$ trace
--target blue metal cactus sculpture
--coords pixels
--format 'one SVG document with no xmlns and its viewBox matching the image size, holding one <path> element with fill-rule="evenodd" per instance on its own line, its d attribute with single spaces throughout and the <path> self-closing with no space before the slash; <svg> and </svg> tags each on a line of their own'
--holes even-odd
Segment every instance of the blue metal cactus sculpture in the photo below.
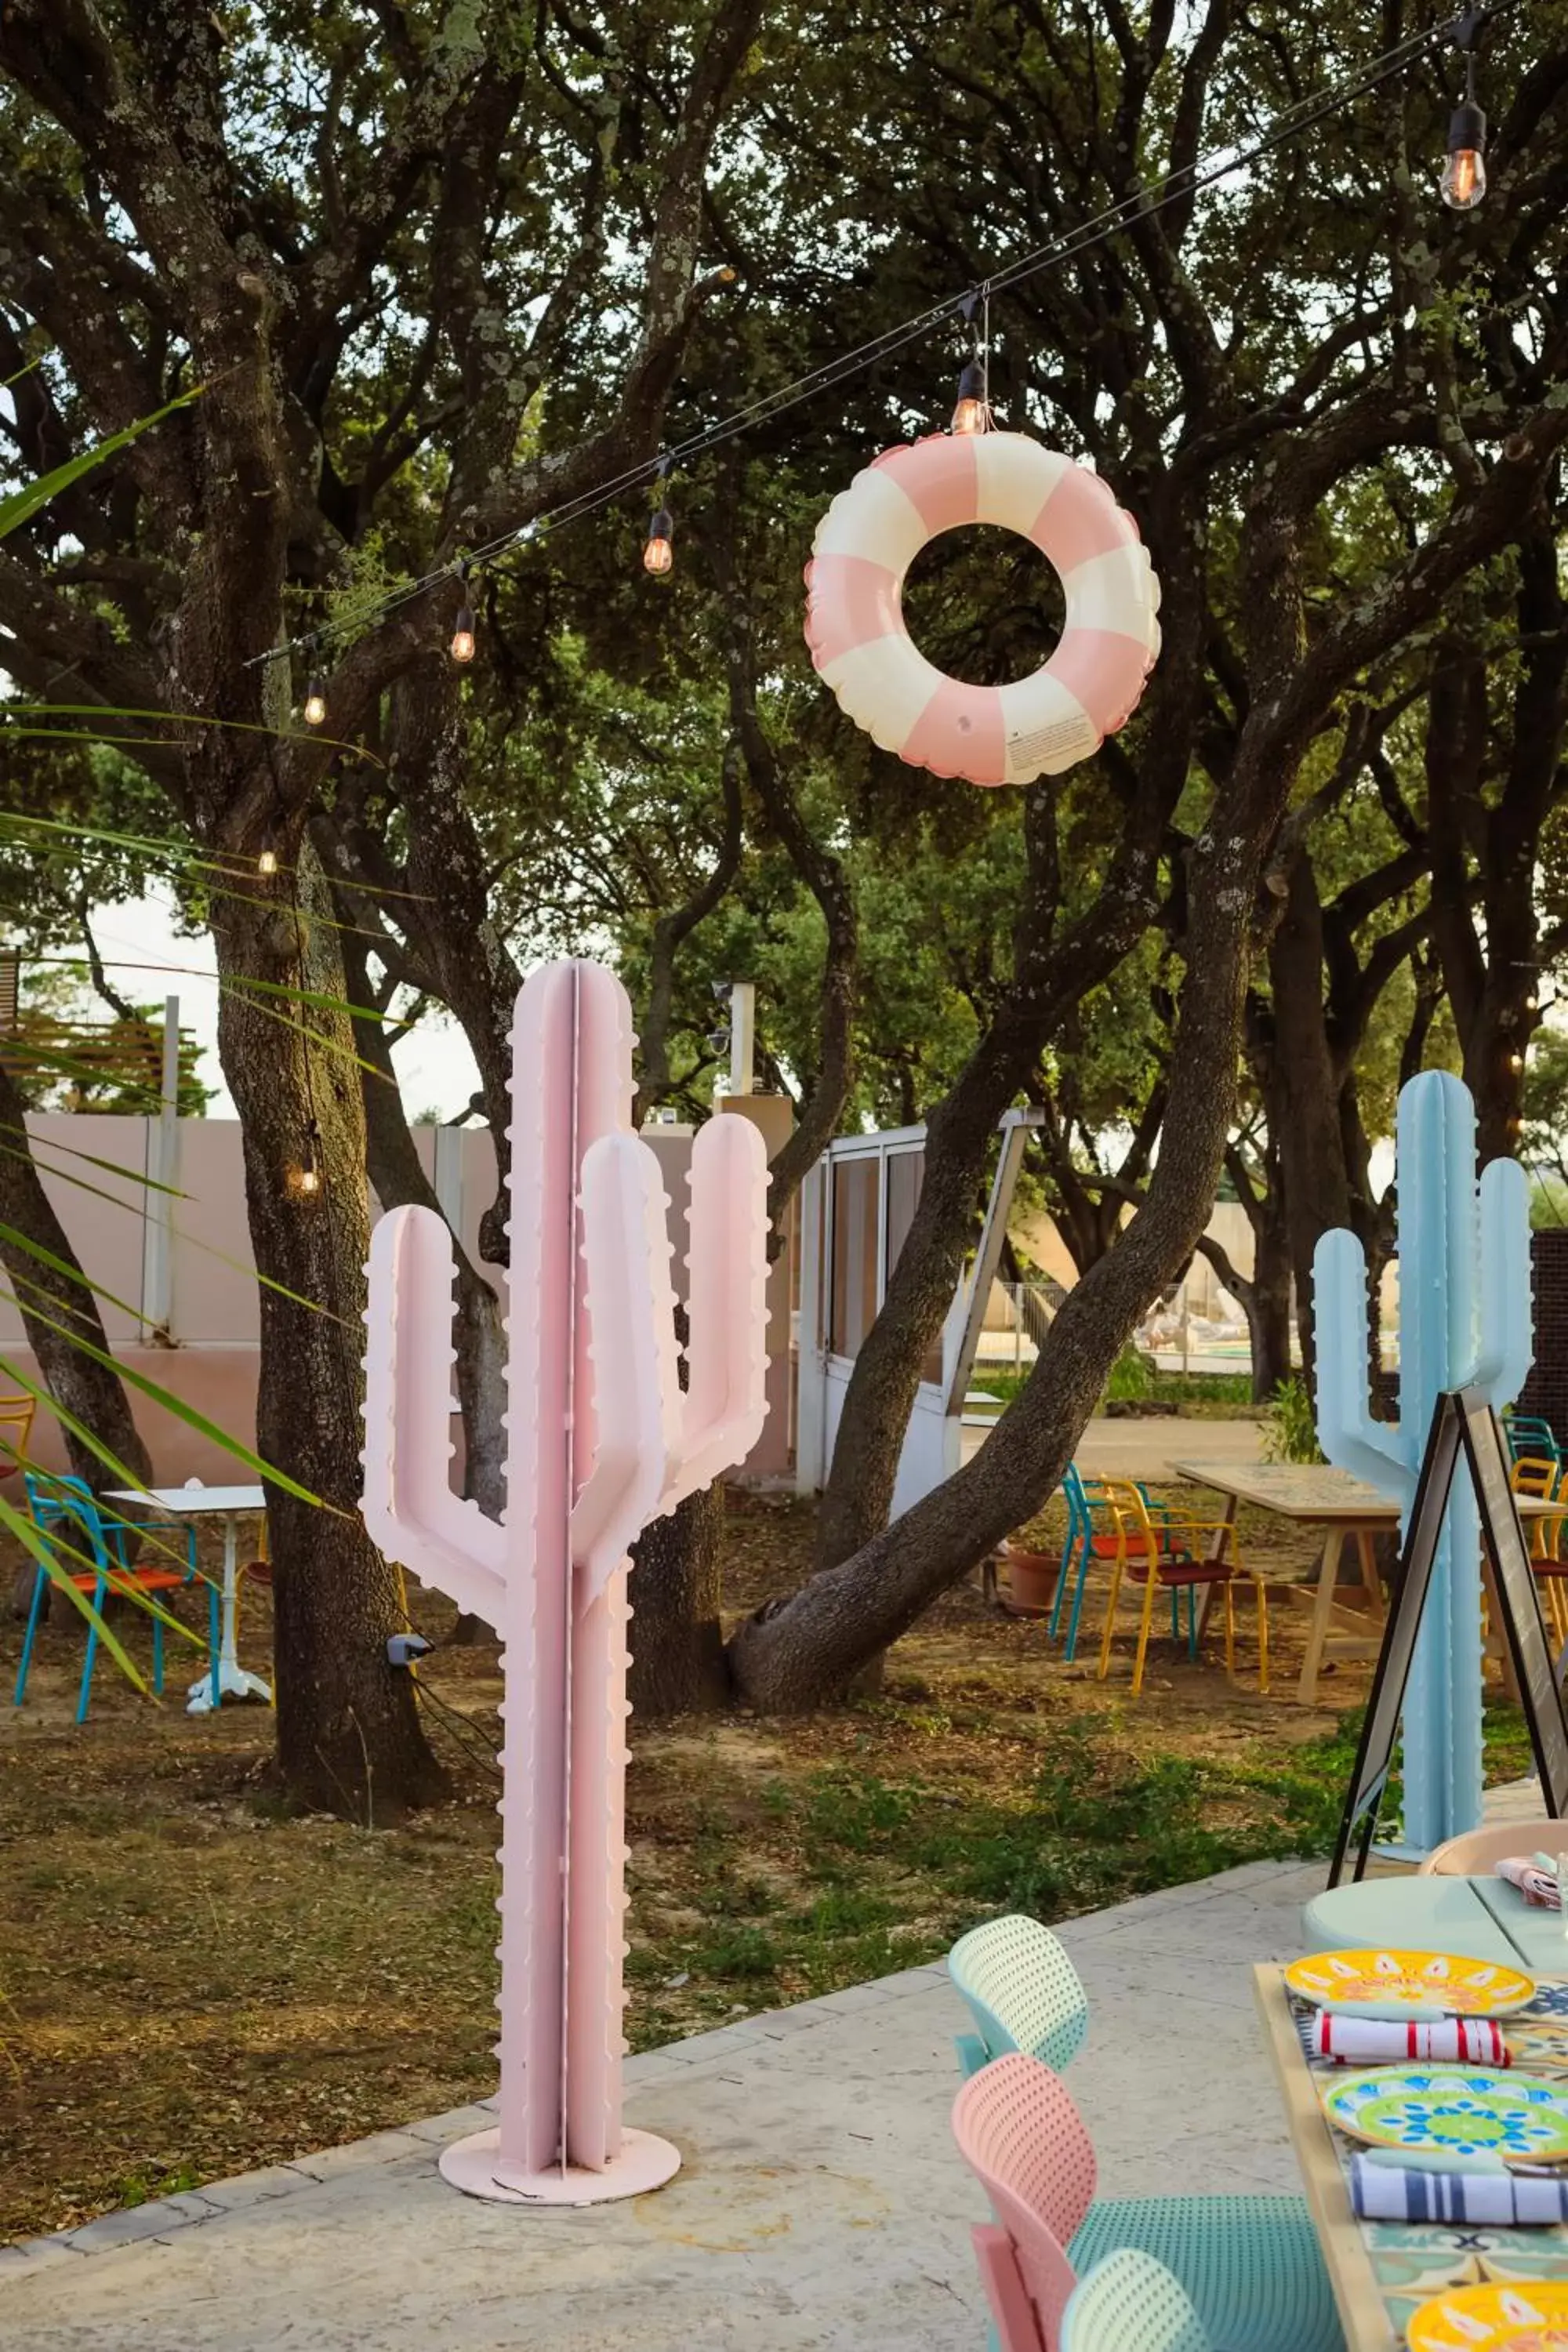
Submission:
<svg viewBox="0 0 1568 2352">
<path fill-rule="evenodd" d="M 1400 1090 L 1396 1130 L 1400 1325 L 1399 1422 L 1374 1421 L 1368 1408 L 1367 1271 L 1362 1244 L 1350 1231 L 1331 1231 L 1319 1241 L 1314 1261 L 1319 1438 L 1327 1458 L 1397 1501 L 1407 1519 L 1436 1402 L 1443 1391 L 1476 1385 L 1498 1409 L 1515 1399 L 1532 1360 L 1531 1280 L 1527 1180 L 1516 1161 L 1495 1159 L 1476 1180 L 1474 1104 L 1468 1087 L 1449 1074 L 1428 1071 Z M 1456 1479 L 1406 1695 L 1404 1723 L 1405 1843 L 1421 1852 L 1479 1824 L 1482 1792 L 1481 1659 L 1479 1521 L 1468 1478 Z"/>
</svg>

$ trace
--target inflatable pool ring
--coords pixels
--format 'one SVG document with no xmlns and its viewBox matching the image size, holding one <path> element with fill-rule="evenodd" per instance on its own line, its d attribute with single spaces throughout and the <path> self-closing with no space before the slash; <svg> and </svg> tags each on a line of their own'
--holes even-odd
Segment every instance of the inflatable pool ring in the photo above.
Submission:
<svg viewBox="0 0 1568 2352">
<path fill-rule="evenodd" d="M 1021 434 L 990 432 L 970 436 L 936 436 L 885 452 L 835 499 L 818 527 L 808 568 L 805 634 L 816 667 L 849 719 L 905 761 L 984 786 L 1026 782 L 1085 760 L 1131 717 L 1159 648 L 1159 584 L 1135 524 L 1096 474 Z M 903 579 L 914 556 L 937 533 L 975 523 L 997 524 L 1034 541 L 1060 574 L 1066 599 L 1066 626 L 1050 658 L 1029 677 L 998 688 L 966 684 L 944 676 L 918 652 L 900 612 Z"/>
</svg>

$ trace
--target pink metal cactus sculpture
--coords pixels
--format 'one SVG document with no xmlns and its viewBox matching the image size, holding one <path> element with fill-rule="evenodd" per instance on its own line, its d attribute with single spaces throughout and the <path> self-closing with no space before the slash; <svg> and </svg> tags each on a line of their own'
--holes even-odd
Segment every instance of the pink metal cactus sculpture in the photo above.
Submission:
<svg viewBox="0 0 1568 2352">
<path fill-rule="evenodd" d="M 504 1646 L 500 2126 L 447 2149 L 441 2171 L 468 2193 L 510 2201 L 589 2203 L 657 2188 L 679 2168 L 672 2146 L 621 2124 L 628 1547 L 646 1525 L 751 1452 L 764 1418 L 766 1169 L 761 1133 L 742 1117 L 715 1117 L 697 1135 L 690 1174 L 688 1391 L 679 1388 L 665 1197 L 656 1154 L 630 1131 L 632 1031 L 629 1001 L 614 975 L 589 961 L 560 961 L 533 973 L 518 998 L 512 1037 L 508 1511 L 499 1526 L 450 1490 L 452 1255 L 445 1221 L 419 1207 L 394 1210 L 375 1228 L 371 1249 L 364 1518 L 381 1549 L 499 1632 Z"/>
</svg>

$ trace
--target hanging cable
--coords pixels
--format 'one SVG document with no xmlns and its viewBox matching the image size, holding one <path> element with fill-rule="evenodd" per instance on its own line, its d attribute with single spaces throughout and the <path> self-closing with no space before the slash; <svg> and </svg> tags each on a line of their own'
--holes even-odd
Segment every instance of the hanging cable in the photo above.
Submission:
<svg viewBox="0 0 1568 2352">
<path fill-rule="evenodd" d="M 489 568 L 518 547 L 591 514 L 676 466 L 688 466 L 692 460 L 884 361 L 961 312 L 966 299 L 1000 293 L 1106 243 L 1123 230 L 1234 176 L 1404 70 L 1414 59 L 1442 43 L 1458 40 L 1459 26 L 1471 24 L 1471 37 L 1491 20 L 1518 7 L 1521 0 L 1489 0 L 1489 4 L 1411 35 L 1313 97 L 1297 100 L 1253 140 L 1142 185 L 1052 243 L 1026 251 L 984 279 L 752 402 L 676 445 L 471 551 L 464 562 Z M 457 562 L 447 562 L 390 591 L 375 604 L 253 656 L 243 667 L 257 667 L 331 638 L 357 633 L 460 574 Z"/>
</svg>

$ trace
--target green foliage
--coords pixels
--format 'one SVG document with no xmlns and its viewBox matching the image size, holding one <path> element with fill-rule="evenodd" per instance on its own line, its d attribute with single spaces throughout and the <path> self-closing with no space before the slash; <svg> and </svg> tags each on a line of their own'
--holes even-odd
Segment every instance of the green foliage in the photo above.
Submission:
<svg viewBox="0 0 1568 2352">
<path fill-rule="evenodd" d="M 1146 1401 L 1153 1395 L 1157 1378 L 1156 1369 L 1148 1356 L 1130 1342 L 1121 1351 L 1112 1368 L 1105 1391 L 1105 1401 Z"/>
<path fill-rule="evenodd" d="M 1314 1403 L 1309 1385 L 1300 1374 L 1293 1374 L 1279 1382 L 1266 1411 L 1263 1454 L 1266 1461 L 1313 1465 L 1325 1460 L 1318 1443 Z"/>
</svg>

